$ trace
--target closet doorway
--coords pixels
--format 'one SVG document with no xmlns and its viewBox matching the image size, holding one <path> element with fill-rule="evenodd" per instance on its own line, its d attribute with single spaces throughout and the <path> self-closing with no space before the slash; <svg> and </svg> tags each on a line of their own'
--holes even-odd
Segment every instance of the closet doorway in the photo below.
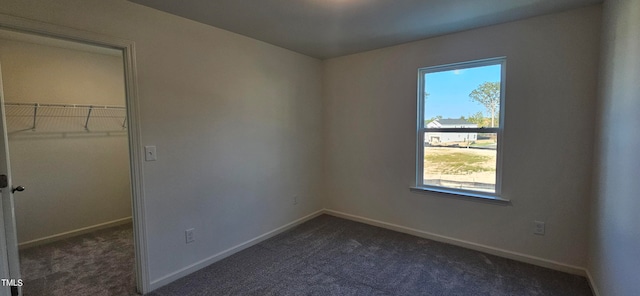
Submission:
<svg viewBox="0 0 640 296">
<path fill-rule="evenodd" d="M 140 273 L 133 220 L 135 215 L 133 195 L 130 138 L 124 51 L 115 49 L 10 30 L 0 29 L 0 63 L 2 67 L 4 115 L 13 187 L 16 254 L 20 261 L 11 273 L 20 275 L 22 295 L 86 295 L 104 293 L 115 295 L 136 295 L 136 276 Z M 10 262 L 11 258 L 11 240 L 7 239 Z"/>
</svg>

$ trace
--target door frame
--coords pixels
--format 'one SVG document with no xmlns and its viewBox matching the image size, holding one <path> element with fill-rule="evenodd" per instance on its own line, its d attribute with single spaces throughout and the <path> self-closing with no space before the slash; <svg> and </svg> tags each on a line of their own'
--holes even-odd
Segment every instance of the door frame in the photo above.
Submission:
<svg viewBox="0 0 640 296">
<path fill-rule="evenodd" d="M 140 133 L 137 81 L 135 57 L 135 42 L 114 37 L 36 21 L 8 15 L 0 14 L 0 29 L 4 29 L 49 37 L 115 49 L 122 51 L 123 55 L 128 131 L 132 203 L 132 213 L 135 253 L 135 270 L 137 291 L 143 294 L 150 292 L 146 227 L 143 178 L 143 156 Z M 6 241 L 3 241 L 4 236 L 0 234 L 0 250 L 6 250 Z M 4 223 L 0 232 L 4 233 Z M 0 219 L 4 213 L 0 211 Z"/>
<path fill-rule="evenodd" d="M 0 171 L 7 179 L 0 190 L 0 222 L 3 226 L 0 229 L 0 258 L 3 263 L 0 267 L 0 276 L 3 280 L 10 279 L 20 279 L 20 269 L 19 262 L 13 261 L 9 262 L 8 258 L 14 257 L 18 257 L 17 237 L 15 231 L 15 217 L 13 209 L 13 195 L 10 170 L 10 160 L 8 159 L 0 159 Z M 3 142 L 0 146 L 0 157 L 8 156 L 8 136 L 4 133 L 0 137 Z M 1 62 L 0 65 L 0 114 L 4 114 L 4 100 Z M 10 287 L 3 282 L 0 288 L 0 295 L 7 295 L 15 293 L 14 288 L 18 288 L 18 293 L 20 293 L 20 287 Z M 6 121 L 4 117 L 0 119 L 0 131 L 4 132 L 6 130 Z M 10 208 L 12 211 L 5 211 L 5 208 Z M 9 214 L 6 216 L 2 215 Z"/>
</svg>

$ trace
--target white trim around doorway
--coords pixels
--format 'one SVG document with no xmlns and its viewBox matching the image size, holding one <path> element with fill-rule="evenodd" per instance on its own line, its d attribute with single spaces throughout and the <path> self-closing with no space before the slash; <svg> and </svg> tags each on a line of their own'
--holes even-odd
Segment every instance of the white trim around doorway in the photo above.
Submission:
<svg viewBox="0 0 640 296">
<path fill-rule="evenodd" d="M 133 222 L 136 268 L 135 272 L 137 289 L 142 294 L 150 292 L 150 286 L 147 253 L 147 239 L 145 221 L 144 190 L 143 182 L 142 157 L 139 116 L 135 53 L 135 43 L 131 41 L 89 32 L 8 15 L 0 14 L 0 29 L 10 30 L 71 41 L 121 50 L 123 54 L 128 128 L 131 178 L 132 202 L 132 218 Z"/>
</svg>

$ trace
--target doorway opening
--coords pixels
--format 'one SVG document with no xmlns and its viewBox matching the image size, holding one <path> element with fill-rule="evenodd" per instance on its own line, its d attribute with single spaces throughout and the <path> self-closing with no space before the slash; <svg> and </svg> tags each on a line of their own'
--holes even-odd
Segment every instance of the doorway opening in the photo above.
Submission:
<svg viewBox="0 0 640 296">
<path fill-rule="evenodd" d="M 145 290 L 144 247 L 141 198 L 137 131 L 135 127 L 135 105 L 132 99 L 135 87 L 132 75 L 132 46 L 118 40 L 114 46 L 102 46 L 105 40 L 91 45 L 92 36 L 68 30 L 71 34 L 62 40 L 59 28 L 49 27 L 57 36 L 43 36 L 41 30 L 32 35 L 28 27 L 47 27 L 47 24 L 26 23 L 26 31 L 7 26 L 3 17 L 0 21 L 0 62 L 2 66 L 4 114 L 11 164 L 11 176 L 15 197 L 12 201 L 15 225 L 13 243 L 10 234 L 6 240 L 9 265 L 19 265 L 11 268 L 13 277 L 19 277 L 23 283 L 21 289 L 24 295 L 40 295 L 53 293 L 53 289 L 62 289 L 59 294 L 80 295 L 109 292 L 120 295 L 134 294 Z M 11 209 L 3 208 L 4 223 Z M 12 256 L 11 248 L 16 249 L 20 256 Z M 8 19 L 10 23 L 25 22 Z M 3 200 L 8 195 L 3 188 Z"/>
</svg>

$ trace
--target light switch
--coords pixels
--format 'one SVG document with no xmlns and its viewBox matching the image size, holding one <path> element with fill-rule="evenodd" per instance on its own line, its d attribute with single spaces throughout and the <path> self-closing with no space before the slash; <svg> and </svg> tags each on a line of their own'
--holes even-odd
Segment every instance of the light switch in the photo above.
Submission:
<svg viewBox="0 0 640 296">
<path fill-rule="evenodd" d="M 156 147 L 157 146 L 145 146 L 145 160 L 148 161 L 153 161 L 157 160 Z"/>
</svg>

